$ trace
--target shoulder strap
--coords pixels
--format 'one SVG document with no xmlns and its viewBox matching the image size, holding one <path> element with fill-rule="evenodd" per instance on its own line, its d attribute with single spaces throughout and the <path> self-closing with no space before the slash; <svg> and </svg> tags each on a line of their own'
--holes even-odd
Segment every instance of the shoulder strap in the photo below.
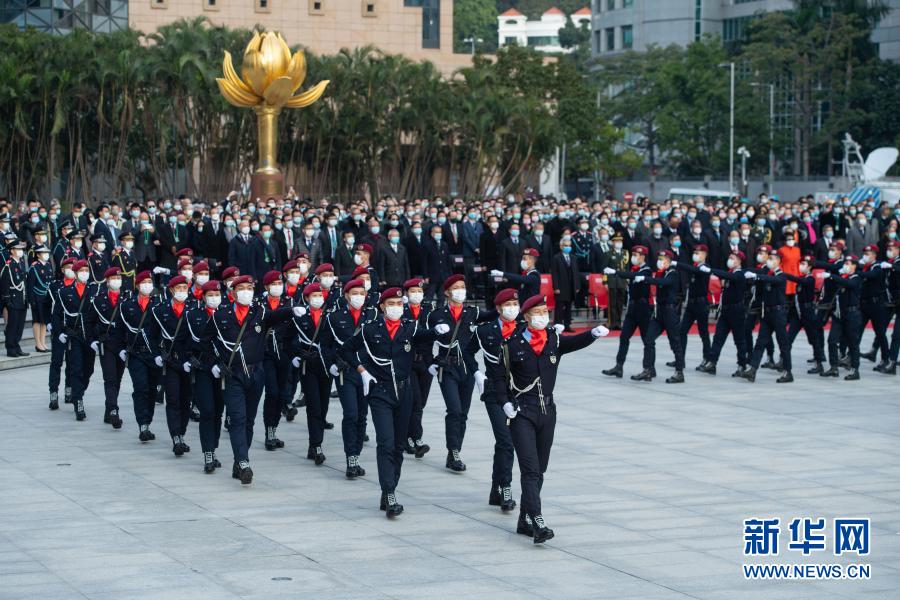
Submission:
<svg viewBox="0 0 900 600">
<path fill-rule="evenodd" d="M 243 323 L 234 344 L 231 352 L 229 358 L 226 368 L 230 370 L 234 357 L 240 344 L 246 328 L 248 323 L 250 320 L 250 315 L 248 314 Z"/>
</svg>

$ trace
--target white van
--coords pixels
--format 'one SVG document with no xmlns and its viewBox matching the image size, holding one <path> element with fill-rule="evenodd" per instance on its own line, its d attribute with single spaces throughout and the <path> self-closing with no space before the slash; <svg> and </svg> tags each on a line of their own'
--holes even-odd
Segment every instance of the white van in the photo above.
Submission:
<svg viewBox="0 0 900 600">
<path fill-rule="evenodd" d="M 717 200 L 719 199 L 727 201 L 731 198 L 732 194 L 727 191 L 711 190 L 702 188 L 698 189 L 682 188 L 671 188 L 668 193 L 668 199 L 681 201 L 692 200 L 697 197 L 701 197 L 707 200 Z"/>
</svg>

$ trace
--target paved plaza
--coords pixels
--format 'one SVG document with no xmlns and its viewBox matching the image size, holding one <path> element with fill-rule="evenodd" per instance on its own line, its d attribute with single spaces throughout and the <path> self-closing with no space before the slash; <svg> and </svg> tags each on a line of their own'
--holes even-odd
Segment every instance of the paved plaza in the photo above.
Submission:
<svg viewBox="0 0 900 600">
<path fill-rule="evenodd" d="M 192 453 L 175 459 L 166 435 L 164 411 L 157 407 L 155 443 L 138 443 L 126 375 L 121 400 L 126 426 L 117 432 L 102 423 L 102 385 L 98 368 L 87 395 L 88 421 L 77 424 L 69 405 L 54 413 L 47 410 L 46 365 L 0 372 L 0 598 L 30 599 L 87 598 L 102 600 L 148 599 L 309 598 L 317 599 L 452 598 L 819 599 L 900 597 L 900 379 L 874 374 L 865 362 L 862 382 L 853 383 L 805 375 L 809 351 L 801 336 L 794 356 L 796 384 L 775 385 L 775 373 L 763 370 L 754 385 L 730 378 L 734 355 L 724 355 L 717 378 L 694 373 L 700 349 L 696 336 L 689 339 L 687 384 L 671 386 L 662 382 L 671 370 L 662 366 L 653 384 L 631 383 L 626 376 L 639 371 L 640 341 L 633 344 L 624 380 L 605 378 L 599 372 L 612 364 L 618 340 L 607 339 L 563 360 L 557 394 L 560 421 L 543 492 L 545 517 L 557 537 L 541 547 L 514 533 L 516 517 L 487 506 L 493 440 L 483 406 L 474 400 L 463 455 L 469 471 L 456 475 L 444 469 L 442 402 L 435 384 L 425 414 L 426 441 L 434 448 L 423 460 L 406 459 L 398 493 L 406 513 L 390 522 L 379 512 L 373 427 L 361 460 L 369 475 L 355 482 L 344 479 L 339 403 L 333 399 L 328 419 L 339 426 L 325 435 L 326 464 L 317 468 L 307 459 L 304 415 L 278 430 L 287 447 L 274 453 L 263 450 L 260 418 L 251 455 L 255 482 L 244 488 L 230 477 L 230 448 L 224 436 L 220 455 L 227 468 L 205 476 L 195 423 L 187 433 Z M 741 564 L 804 563 L 871 564 L 870 581 L 746 581 Z M 839 517 L 871 517 L 871 554 L 866 557 L 832 555 L 831 521 Z M 778 557 L 744 559 L 744 519 L 756 516 L 781 518 L 780 551 Z M 805 556 L 789 548 L 788 522 L 795 517 L 826 518 L 828 549 Z M 659 366 L 671 356 L 661 339 Z"/>
</svg>

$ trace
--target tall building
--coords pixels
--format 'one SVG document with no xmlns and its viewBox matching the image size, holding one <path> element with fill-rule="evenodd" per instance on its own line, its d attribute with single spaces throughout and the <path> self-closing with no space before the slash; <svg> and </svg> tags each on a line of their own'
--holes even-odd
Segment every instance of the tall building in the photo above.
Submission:
<svg viewBox="0 0 900 600">
<path fill-rule="evenodd" d="M 128 0 L 0 0 L 0 23 L 14 24 L 22 28 L 30 27 L 43 31 L 59 34 L 64 34 L 76 29 L 83 29 L 96 32 L 108 32 L 128 28 Z"/>
<path fill-rule="evenodd" d="M 576 27 L 581 27 L 583 23 L 590 27 L 591 19 L 591 10 L 586 7 L 577 10 L 568 18 L 559 8 L 552 7 L 543 13 L 539 20 L 529 20 L 525 15 L 514 8 L 509 9 L 498 16 L 498 47 L 513 44 L 525 47 L 531 47 L 540 52 L 551 53 L 569 53 L 571 49 L 563 48 L 560 44 L 559 32 L 570 19 Z"/>
</svg>

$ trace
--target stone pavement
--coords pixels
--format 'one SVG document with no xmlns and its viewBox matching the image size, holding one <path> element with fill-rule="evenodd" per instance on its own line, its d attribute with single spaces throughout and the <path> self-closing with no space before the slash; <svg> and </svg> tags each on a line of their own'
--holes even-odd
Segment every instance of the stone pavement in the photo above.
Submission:
<svg viewBox="0 0 900 600">
<path fill-rule="evenodd" d="M 339 430 L 340 404 L 333 400 L 329 418 L 339 426 L 326 434 L 327 463 L 318 469 L 307 459 L 304 417 L 278 430 L 288 447 L 275 452 L 263 451 L 260 419 L 251 456 L 256 478 L 245 488 L 229 477 L 230 450 L 225 437 L 221 454 L 226 467 L 213 475 L 203 475 L 196 424 L 188 432 L 192 453 L 176 460 L 166 439 L 164 411 L 158 409 L 153 443 L 140 445 L 131 411 L 128 376 L 121 399 L 126 426 L 118 432 L 103 424 L 99 366 L 87 398 L 88 421 L 76 423 L 69 405 L 54 413 L 47 410 L 46 366 L 0 373 L 0 598 L 190 599 L 263 598 L 521 598 L 760 599 L 898 598 L 900 587 L 900 379 L 874 374 L 867 363 L 859 384 L 805 375 L 808 350 L 802 337 L 794 356 L 796 384 L 778 386 L 773 372 L 762 372 L 755 385 L 730 378 L 733 355 L 724 355 L 717 378 L 696 374 L 699 340 L 690 337 L 687 384 L 672 386 L 661 381 L 672 370 L 659 367 L 660 380 L 637 385 L 626 378 L 639 370 L 640 341 L 633 343 L 625 380 L 604 378 L 598 371 L 611 365 L 617 340 L 601 340 L 587 350 L 563 358 L 558 393 L 559 425 L 544 489 L 544 514 L 557 537 L 542 547 L 515 533 L 515 517 L 487 507 L 492 439 L 482 403 L 474 400 L 463 455 L 469 471 L 455 475 L 444 469 L 442 404 L 435 385 L 426 411 L 425 435 L 434 450 L 422 460 L 406 460 L 399 492 L 407 512 L 390 522 L 379 511 L 373 438 L 361 457 L 369 476 L 353 482 L 344 480 Z M 748 563 L 870 563 L 871 581 L 745 581 L 741 573 L 744 518 L 775 515 L 782 520 L 780 556 Z M 833 557 L 831 535 L 826 550 L 806 557 L 788 548 L 788 524 L 793 517 L 826 517 L 856 517 L 872 518 L 872 551 L 868 558 Z M 661 339 L 659 366 L 671 356 Z"/>
</svg>

